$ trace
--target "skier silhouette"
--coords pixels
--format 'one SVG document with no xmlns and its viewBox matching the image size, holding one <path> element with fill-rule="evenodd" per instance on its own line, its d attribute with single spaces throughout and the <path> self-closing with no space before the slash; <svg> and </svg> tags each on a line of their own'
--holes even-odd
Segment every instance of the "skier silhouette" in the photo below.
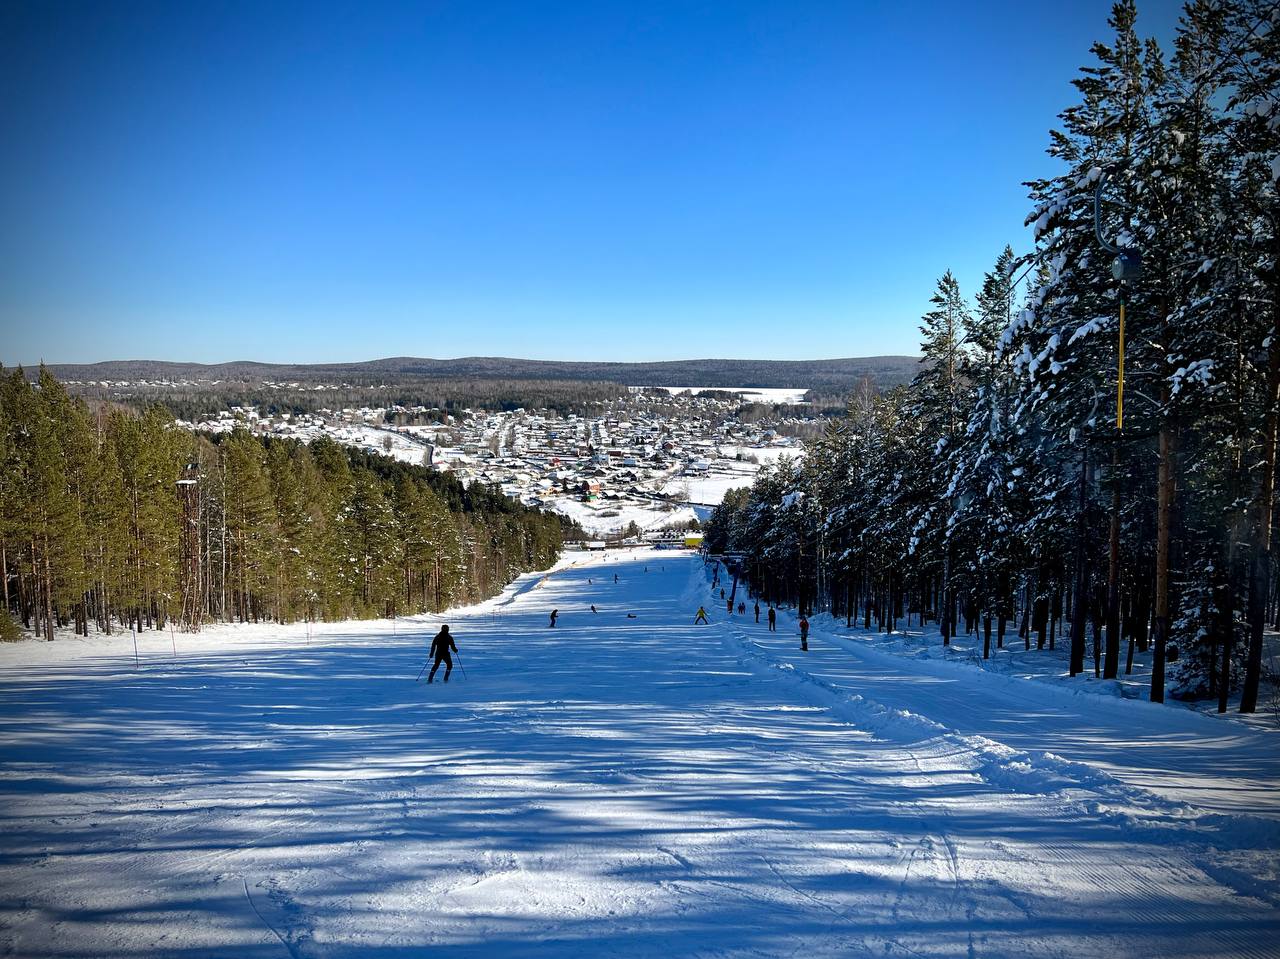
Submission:
<svg viewBox="0 0 1280 959">
<path fill-rule="evenodd" d="M 447 665 L 443 680 L 447 684 L 453 665 L 449 652 L 450 648 L 457 653 L 457 648 L 449 631 L 448 625 L 444 624 L 439 632 L 434 638 L 431 645 L 430 653 L 434 658 L 434 663 L 429 674 L 428 683 L 432 682 L 439 666 L 443 662 Z"/>
<path fill-rule="evenodd" d="M 754 604 L 754 612 L 755 622 L 758 624 L 760 620 L 760 607 L 757 600 Z"/>
<path fill-rule="evenodd" d="M 808 650 L 808 646 L 807 642 L 809 629 L 810 625 L 808 620 L 802 615 L 798 624 L 800 629 L 801 643 L 801 648 L 804 652 Z"/>
<path fill-rule="evenodd" d="M 705 624 L 709 623 L 706 611 L 702 606 L 699 606 L 694 622 L 695 625 L 700 621 Z"/>
<path fill-rule="evenodd" d="M 769 631 L 776 631 L 776 610 L 770 605 L 767 615 L 768 625 Z"/>
<path fill-rule="evenodd" d="M 739 601 L 738 606 L 738 611 L 737 609 L 739 615 L 745 615 L 745 603 Z"/>
<path fill-rule="evenodd" d="M 558 615 L 558 609 L 554 609 L 550 614 L 549 628 L 555 628 Z"/>
<path fill-rule="evenodd" d="M 593 613 L 599 613 L 596 607 L 593 603 L 590 607 L 590 608 Z"/>
</svg>

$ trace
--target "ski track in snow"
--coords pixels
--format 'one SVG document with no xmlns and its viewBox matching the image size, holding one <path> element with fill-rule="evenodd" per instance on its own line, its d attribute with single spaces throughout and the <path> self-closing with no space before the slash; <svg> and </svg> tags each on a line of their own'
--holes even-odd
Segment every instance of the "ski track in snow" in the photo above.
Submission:
<svg viewBox="0 0 1280 959">
<path fill-rule="evenodd" d="M 790 956 L 1275 956 L 1280 938 L 1280 739 L 1269 732 L 1148 704 L 1069 695 L 1050 685 L 910 664 L 820 627 L 803 654 L 786 611 L 777 632 L 717 609 L 700 560 L 649 550 L 621 557 L 569 557 L 550 573 L 524 576 L 497 599 L 444 617 L 306 627 L 217 627 L 195 636 L 142 637 L 143 669 L 135 670 L 129 637 L 0 648 L 0 955 L 39 957 Z M 440 619 L 451 622 L 468 676 L 430 685 L 413 681 Z M 711 626 L 690 625 L 700 601 L 714 612 Z"/>
</svg>

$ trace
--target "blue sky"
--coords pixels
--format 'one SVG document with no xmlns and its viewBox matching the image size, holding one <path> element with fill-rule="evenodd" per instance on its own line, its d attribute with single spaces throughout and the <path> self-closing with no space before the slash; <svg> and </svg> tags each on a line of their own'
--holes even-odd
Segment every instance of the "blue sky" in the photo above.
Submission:
<svg viewBox="0 0 1280 959">
<path fill-rule="evenodd" d="M 968 296 L 1004 244 L 1027 248 L 1025 180 L 1051 172 L 1046 132 L 1074 95 L 1070 83 L 1094 39 L 1106 39 L 1109 3 L 653 3 L 47 3 L 30 0 L 0 9 L 0 130 L 0 360 L 7 364 L 118 359 L 336 361 L 399 355 L 641 360 L 699 357 L 806 358 L 916 352 L 918 320 L 939 274 L 953 268 Z M 1167 2 L 1140 4 L 1142 32 L 1168 37 L 1178 7 Z"/>
</svg>

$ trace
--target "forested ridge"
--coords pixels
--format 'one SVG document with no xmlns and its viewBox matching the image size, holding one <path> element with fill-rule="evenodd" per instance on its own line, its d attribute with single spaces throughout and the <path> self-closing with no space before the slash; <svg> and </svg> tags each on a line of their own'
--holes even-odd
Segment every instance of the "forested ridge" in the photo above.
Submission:
<svg viewBox="0 0 1280 959">
<path fill-rule="evenodd" d="M 1266 625 L 1280 615 L 1272 551 L 1280 367 L 1277 178 L 1280 174 L 1280 5 L 1249 0 L 1206 0 L 1186 4 L 1171 52 L 1138 35 L 1133 2 L 1113 7 L 1111 41 L 1092 47 L 1093 60 L 1073 82 L 1080 98 L 1062 113 L 1048 150 L 1064 168 L 1057 177 L 1030 182 L 1036 248 L 1024 258 L 1005 248 L 970 303 L 949 271 L 939 281 L 921 326 L 923 362 L 912 383 L 881 395 L 864 388 L 803 462 L 764 472 L 752 488 L 729 494 L 708 525 L 709 548 L 743 553 L 743 570 L 765 595 L 892 631 L 903 621 L 936 622 L 946 643 L 961 624 L 982 634 L 986 657 L 1016 637 L 1020 646 L 1070 644 L 1070 672 L 1112 677 L 1131 668 L 1136 653 L 1149 658 L 1152 696 L 1217 697 L 1220 710 L 1238 688 L 1243 712 L 1257 708 Z M 1126 269 L 1112 272 L 1119 249 Z"/>
<path fill-rule="evenodd" d="M 226 382 L 194 384 L 154 384 L 104 387 L 92 382 L 64 384 L 70 393 L 86 398 L 119 401 L 140 409 L 159 403 L 181 420 L 198 421 L 234 407 L 253 408 L 267 415 L 285 412 L 297 414 L 351 408 L 399 408 L 429 410 L 428 418 L 439 422 L 470 409 L 511 411 L 517 409 L 551 409 L 563 415 L 574 413 L 588 416 L 627 395 L 625 386 L 587 381 L 418 379 L 409 381 L 358 385 L 349 382 L 322 390 L 300 386 L 265 385 L 261 382 Z"/>
<path fill-rule="evenodd" d="M 0 630 L 12 639 L 18 622 L 51 640 L 57 627 L 72 625 L 76 631 L 157 628 L 176 621 L 189 630 L 209 621 L 336 619 L 438 610 L 493 595 L 519 573 L 551 565 L 560 550 L 565 521 L 553 514 L 530 509 L 484 486 L 464 486 L 450 475 L 345 448 L 326 438 L 310 443 L 258 437 L 242 429 L 213 439 L 181 428 L 158 406 L 141 413 L 104 405 L 93 411 L 42 368 L 35 385 L 19 370 L 0 370 Z"/>
<path fill-rule="evenodd" d="M 374 385 L 390 383 L 412 384 L 428 389 L 432 380 L 484 381 L 495 380 L 522 384 L 528 390 L 536 380 L 564 384 L 575 381 L 589 382 L 600 388 L 611 385 L 684 387 L 761 388 L 825 387 L 846 390 L 865 376 L 881 387 L 904 383 L 910 376 L 915 357 L 883 356 L 804 360 L 699 359 L 645 362 L 552 361 L 497 357 L 464 357 L 449 359 L 398 357 L 355 363 L 309 364 L 275 364 L 244 362 L 204 364 L 136 360 L 50 366 L 57 377 L 68 380 L 196 379 L 256 383 L 266 380 Z"/>
</svg>

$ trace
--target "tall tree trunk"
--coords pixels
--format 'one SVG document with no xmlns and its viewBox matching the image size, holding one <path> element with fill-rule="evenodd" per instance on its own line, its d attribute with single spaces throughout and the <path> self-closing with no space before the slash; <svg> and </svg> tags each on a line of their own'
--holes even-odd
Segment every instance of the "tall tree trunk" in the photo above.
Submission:
<svg viewBox="0 0 1280 959">
<path fill-rule="evenodd" d="M 1112 483 L 1112 498 L 1109 531 L 1109 553 L 1107 597 L 1106 640 L 1103 664 L 1103 678 L 1112 679 L 1117 678 L 1119 653 L 1121 641 L 1120 630 L 1120 592 L 1119 588 L 1121 484 L 1120 477 L 1120 455 L 1119 436 L 1117 436 L 1113 447 L 1111 479 Z"/>
<path fill-rule="evenodd" d="M 1072 608 L 1070 659 L 1069 675 L 1074 676 L 1083 672 L 1086 640 L 1085 626 L 1089 575 L 1086 568 L 1088 554 L 1087 543 L 1088 534 L 1087 511 L 1088 499 L 1087 495 L 1089 471 L 1087 449 L 1082 454 L 1080 475 L 1079 504 L 1079 518 L 1077 534 L 1076 565 L 1076 585 Z"/>
<path fill-rule="evenodd" d="M 1266 605 L 1271 576 L 1271 530 L 1273 518 L 1276 461 L 1277 427 L 1280 422 L 1280 331 L 1273 326 L 1270 336 L 1263 436 L 1263 468 L 1255 489 L 1251 511 L 1253 515 L 1247 618 L 1248 622 L 1248 644 L 1240 710 L 1243 714 L 1256 711 L 1261 668 L 1263 636 L 1266 619 Z M 1280 267 L 1274 267 L 1277 276 L 1272 285 L 1280 284 Z M 1272 246 L 1280 244 L 1278 238 Z"/>
<path fill-rule="evenodd" d="M 51 642 L 54 640 L 53 589 L 53 573 L 47 534 L 45 534 L 43 548 L 44 577 L 43 590 L 46 640 Z"/>
<path fill-rule="evenodd" d="M 1173 461 L 1173 432 L 1171 424 L 1164 422 L 1159 433 L 1159 460 L 1157 494 L 1157 530 L 1154 631 L 1150 701 L 1159 703 L 1164 701 L 1166 648 L 1169 631 L 1169 568 L 1171 513 L 1175 489 Z M 1165 386 L 1161 391 L 1161 407 L 1168 403 L 1168 392 Z"/>
</svg>

